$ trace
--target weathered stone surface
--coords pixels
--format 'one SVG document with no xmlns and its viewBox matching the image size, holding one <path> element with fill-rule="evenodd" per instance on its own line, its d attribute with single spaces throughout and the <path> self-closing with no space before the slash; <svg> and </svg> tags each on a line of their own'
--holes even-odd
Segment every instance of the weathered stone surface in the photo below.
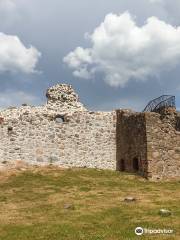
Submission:
<svg viewBox="0 0 180 240">
<path fill-rule="evenodd" d="M 167 108 L 157 113 L 150 112 L 144 113 L 138 113 L 127 110 L 117 110 L 117 169 L 123 171 L 136 172 L 144 176 L 149 179 L 155 180 L 180 178 L 180 136 L 177 125 L 177 116 L 180 114 L 173 108 Z"/>
<path fill-rule="evenodd" d="M 71 85 L 63 84 L 58 84 L 48 89 L 46 93 L 47 99 L 48 99 L 47 106 L 49 108 L 57 109 L 57 110 L 62 112 L 77 111 L 84 111 L 86 110 L 82 103 L 79 102 L 79 98 L 78 96 L 73 89 Z"/>
<path fill-rule="evenodd" d="M 3 119 L 0 124 L 0 167 L 4 166 L 3 162 L 8 160 L 8 164 L 15 163 L 15 159 L 19 159 L 30 165 L 47 165 L 51 164 L 63 167 L 86 167 L 116 170 L 116 112 L 95 112 L 91 113 L 87 111 L 79 101 L 77 94 L 74 91 L 70 85 L 61 84 L 50 88 L 47 92 L 48 101 L 46 105 L 37 107 L 27 106 L 22 106 L 18 108 L 8 109 L 0 111 L 0 119 Z M 64 122 L 56 122 L 56 116 L 64 116 Z"/>
<path fill-rule="evenodd" d="M 146 158 L 147 154 L 146 141 L 147 143 L 146 136 L 146 130 L 145 117 L 143 113 L 138 113 L 128 110 L 117 110 L 117 165 L 117 169 L 121 171 L 136 172 L 144 176 L 146 176 L 147 172 L 147 160 Z"/>
<path fill-rule="evenodd" d="M 78 96 L 70 85 L 62 84 L 58 84 L 47 90 L 47 103 L 43 106 L 36 107 L 25 104 L 18 108 L 9 108 L 0 111 L 0 169 L 15 165 L 21 165 L 16 161 L 30 165 L 47 165 L 51 164 L 63 167 L 82 167 L 102 169 L 107 169 L 134 172 L 153 180 L 168 179 L 180 177 L 180 115 L 175 109 L 169 108 L 163 109 L 158 113 L 139 113 L 128 110 L 120 110 L 108 112 L 96 112 L 88 111 L 79 100 Z"/>
<path fill-rule="evenodd" d="M 159 114 L 155 113 L 146 114 L 146 128 L 147 130 L 146 135 L 148 140 L 147 143 L 147 154 L 148 172 L 148 177 L 153 180 L 166 179 L 176 178 L 180 177 L 180 152 L 178 151 L 180 146 L 180 136 L 178 130 L 176 126 L 177 122 L 177 117 L 179 113 L 173 108 L 166 108 L 161 110 Z"/>
</svg>

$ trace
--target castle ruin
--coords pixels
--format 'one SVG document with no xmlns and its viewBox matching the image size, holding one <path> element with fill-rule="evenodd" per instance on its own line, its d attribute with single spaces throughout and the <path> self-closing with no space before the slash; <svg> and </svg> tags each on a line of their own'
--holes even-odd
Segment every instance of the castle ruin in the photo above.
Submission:
<svg viewBox="0 0 180 240">
<path fill-rule="evenodd" d="M 2 169 L 20 162 L 30 165 L 38 165 L 43 166 L 51 164 L 65 168 L 70 167 L 81 167 L 105 169 L 134 172 L 152 180 L 178 178 L 180 177 L 180 115 L 174 107 L 167 107 L 163 108 L 158 112 L 134 112 L 130 110 L 122 109 L 116 110 L 109 112 L 96 112 L 88 111 L 80 102 L 78 96 L 70 85 L 63 84 L 59 84 L 48 89 L 46 94 L 47 98 L 47 103 L 43 106 L 36 107 L 25 105 L 18 108 L 10 108 L 0 111 L 0 168 Z"/>
</svg>

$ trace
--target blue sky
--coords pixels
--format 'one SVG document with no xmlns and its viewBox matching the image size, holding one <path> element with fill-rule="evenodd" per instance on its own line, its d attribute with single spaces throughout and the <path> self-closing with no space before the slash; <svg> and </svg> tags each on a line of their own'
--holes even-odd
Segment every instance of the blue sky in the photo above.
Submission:
<svg viewBox="0 0 180 240">
<path fill-rule="evenodd" d="M 49 1 L 37 0 L 27 1 L 23 0 L 0 0 L 0 108 L 12 105 L 19 105 L 24 102 L 36 105 L 42 104 L 46 100 L 44 95 L 47 87 L 57 83 L 71 83 L 78 93 L 82 102 L 90 109 L 101 110 L 109 110 L 117 108 L 131 108 L 141 111 L 149 100 L 163 94 L 171 94 L 176 96 L 177 105 L 180 109 L 180 27 L 180 14 L 180 0 L 113 0 L 109 1 L 101 0 L 53 0 Z M 78 46 L 81 51 L 77 51 Z"/>
</svg>

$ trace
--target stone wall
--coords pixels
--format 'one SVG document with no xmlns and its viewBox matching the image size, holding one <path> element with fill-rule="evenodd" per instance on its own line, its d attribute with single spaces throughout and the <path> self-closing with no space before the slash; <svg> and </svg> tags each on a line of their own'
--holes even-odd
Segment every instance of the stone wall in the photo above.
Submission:
<svg viewBox="0 0 180 240">
<path fill-rule="evenodd" d="M 150 179 L 155 180 L 167 179 L 176 178 L 180 177 L 180 114 L 173 108 L 165 108 L 161 109 L 159 113 L 150 112 L 144 113 L 138 113 L 127 110 L 117 110 L 117 169 L 121 171 L 136 172 Z"/>
<path fill-rule="evenodd" d="M 0 169 L 10 167 L 21 163 L 31 165 L 47 165 L 51 164 L 63 167 L 83 167 L 116 170 L 132 172 L 136 172 L 145 177 L 153 179 L 174 178 L 180 176 L 180 114 L 171 108 L 160 109 L 159 113 L 139 113 L 128 110 L 120 110 L 109 112 L 91 112 L 87 110 L 79 100 L 78 96 L 70 85 L 63 84 L 59 84 L 48 89 L 46 94 L 47 98 L 47 103 L 43 106 L 35 107 L 24 105 L 18 108 L 10 108 L 0 111 Z"/>
<path fill-rule="evenodd" d="M 15 109 L 9 109 L 1 111 L 0 118 L 0 163 L 1 167 L 17 163 L 21 161 L 34 165 L 43 165 L 54 164 L 63 167 L 85 167 L 105 169 L 116 169 L 116 112 L 104 112 L 72 111 L 64 112 L 50 109 L 46 107 L 34 107 L 26 106 Z M 60 117 L 63 117 L 63 121 L 59 121 Z"/>
<path fill-rule="evenodd" d="M 144 176 L 148 175 L 147 174 L 147 151 L 146 130 L 145 117 L 144 113 L 137 113 L 127 110 L 117 110 L 117 169 L 121 171 L 136 172 Z"/>
<path fill-rule="evenodd" d="M 180 177 L 180 132 L 178 126 L 179 116 L 175 109 L 171 108 L 167 109 L 163 109 L 160 113 L 146 113 L 146 121 L 147 147 L 148 171 L 148 178 L 151 178 L 155 180 L 162 179 L 166 178 L 167 179 Z"/>
</svg>

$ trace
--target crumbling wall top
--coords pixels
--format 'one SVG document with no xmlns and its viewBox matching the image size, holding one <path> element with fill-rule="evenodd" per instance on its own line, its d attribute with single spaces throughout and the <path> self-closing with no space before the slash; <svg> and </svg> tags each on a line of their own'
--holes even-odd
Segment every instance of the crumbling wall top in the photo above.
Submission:
<svg viewBox="0 0 180 240">
<path fill-rule="evenodd" d="M 78 111 L 84 112 L 88 111 L 87 110 L 79 100 L 78 96 L 74 90 L 71 85 L 63 84 L 58 84 L 48 89 L 46 93 L 47 99 L 48 99 L 47 104 L 40 106 L 32 106 L 23 104 L 22 106 L 18 107 L 11 107 L 4 109 L 3 108 L 0 112 L 0 118 L 5 119 L 7 120 L 5 121 L 10 121 L 14 119 L 25 119 L 29 121 L 29 119 L 33 119 L 40 115 L 49 118 L 54 117 L 58 114 L 62 114 L 62 115 L 66 114 L 71 115 L 75 112 L 80 112 Z"/>
<path fill-rule="evenodd" d="M 69 110 L 78 111 L 85 111 L 86 109 L 83 105 L 79 100 L 78 93 L 77 95 L 71 85 L 65 84 L 58 84 L 54 86 L 49 88 L 46 93 L 48 107 L 61 109 L 63 111 L 71 111 Z"/>
<path fill-rule="evenodd" d="M 77 102 L 79 99 L 78 100 L 78 96 L 75 92 L 71 85 L 65 84 L 58 84 L 54 86 L 53 86 L 48 89 L 47 88 L 46 97 L 49 99 L 47 100 L 61 101 L 63 102 L 68 101 L 73 102 L 73 101 Z"/>
</svg>

